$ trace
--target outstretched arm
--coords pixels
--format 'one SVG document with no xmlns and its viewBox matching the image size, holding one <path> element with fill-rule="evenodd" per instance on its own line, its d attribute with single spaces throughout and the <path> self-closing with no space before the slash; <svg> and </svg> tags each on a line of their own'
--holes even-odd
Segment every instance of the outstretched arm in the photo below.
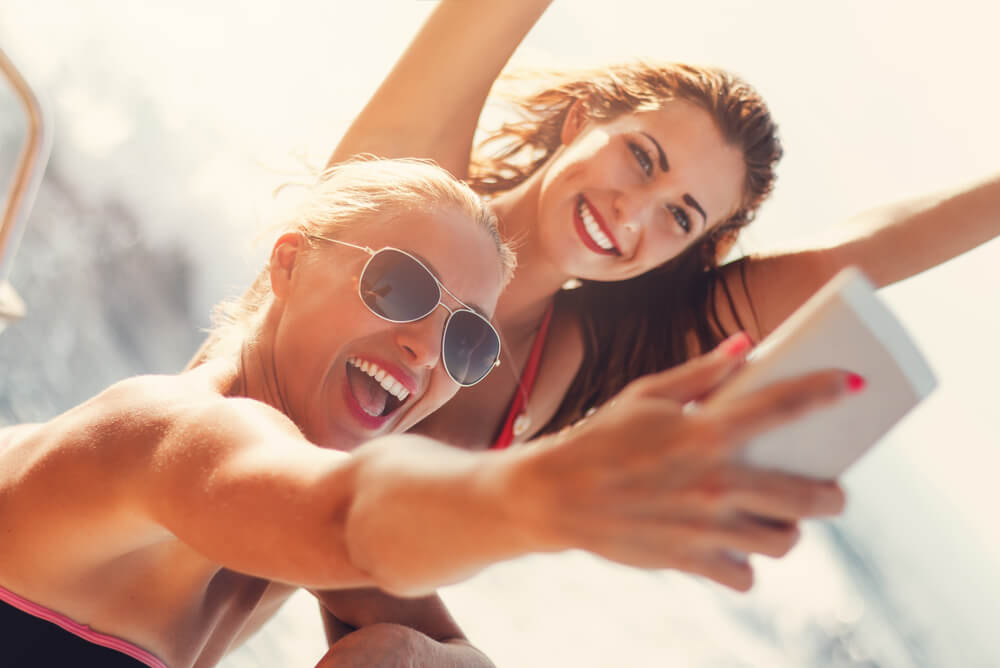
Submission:
<svg viewBox="0 0 1000 668">
<path fill-rule="evenodd" d="M 409 596 L 467 577 L 487 564 L 526 553 L 580 548 L 628 565 L 682 569 L 739 589 L 748 589 L 753 580 L 749 564 L 731 559 L 732 551 L 783 556 L 798 538 L 795 523 L 801 518 L 839 512 L 844 498 L 835 484 L 746 468 L 732 454 L 750 437 L 846 393 L 847 373 L 830 371 L 779 384 L 711 410 L 687 414 L 682 408 L 686 402 L 703 397 L 738 367 L 745 351 L 731 342 L 713 353 L 675 369 L 638 380 L 625 389 L 614 402 L 571 429 L 519 449 L 487 453 L 451 452 L 441 457 L 428 441 L 413 441 L 358 479 L 354 521 L 349 521 L 347 533 L 355 561 L 368 571 L 380 573 L 384 589 Z M 397 471 L 427 472 L 419 484 L 396 485 L 386 475 Z M 373 441 L 359 450 L 357 455 L 374 458 L 388 453 L 389 441 Z"/>
<path fill-rule="evenodd" d="M 528 553 L 582 548 L 627 565 L 682 569 L 743 590 L 750 586 L 750 567 L 727 558 L 728 551 L 782 555 L 794 544 L 798 519 L 839 511 L 844 499 L 834 484 L 748 468 L 736 462 L 732 452 L 753 435 L 833 399 L 846 389 L 844 372 L 816 373 L 689 415 L 682 404 L 705 395 L 739 366 L 747 345 L 730 346 L 675 369 L 634 382 L 610 405 L 566 432 L 537 441 L 530 447 L 490 453 L 465 452 L 413 434 L 378 438 L 348 454 L 308 444 L 288 419 L 255 400 L 194 397 L 177 379 L 141 378 L 127 380 L 34 431 L 35 457 L 21 458 L 0 516 L 26 536 L 66 545 L 65 499 L 73 498 L 76 518 L 90 518 L 85 540 L 100 532 L 111 556 L 160 540 L 177 538 L 209 561 L 242 573 L 317 590 L 375 586 L 396 596 L 420 596 L 470 575 L 492 563 Z"/>
<path fill-rule="evenodd" d="M 163 441 L 148 454 L 132 443 L 120 445 L 134 468 L 126 485 L 139 509 L 208 559 L 237 571 L 317 589 L 375 586 L 396 596 L 419 596 L 465 578 L 492 563 L 528 553 L 580 548 L 628 565 L 682 569 L 743 590 L 751 586 L 750 566 L 727 557 L 730 551 L 781 556 L 795 543 L 798 519 L 840 511 L 844 499 L 835 484 L 744 467 L 731 454 L 751 436 L 835 399 L 847 390 L 845 372 L 814 373 L 693 414 L 681 410 L 686 402 L 703 397 L 740 366 L 747 346 L 736 340 L 683 366 L 633 382 L 614 401 L 578 426 L 520 449 L 486 453 L 466 452 L 414 435 L 393 435 L 371 441 L 349 454 L 326 450 L 303 441 L 291 423 L 271 416 L 275 411 L 249 400 L 220 400 L 209 406 L 175 406 L 171 420 L 155 429 Z M 123 387 L 126 402 L 137 393 Z"/>
<path fill-rule="evenodd" d="M 372 98 L 354 121 L 332 154 L 330 164 L 342 161 L 358 153 L 371 153 L 381 157 L 412 157 L 432 159 L 461 179 L 467 175 L 472 144 L 480 113 L 493 83 L 517 46 L 552 0 L 518 0 L 507 2 L 488 0 L 442 0 Z"/>
<path fill-rule="evenodd" d="M 747 326 L 755 322 L 750 306 L 756 314 L 759 328 L 754 330 L 755 337 L 761 338 L 769 333 L 830 278 L 846 266 L 855 265 L 862 269 L 878 287 L 883 287 L 922 272 L 957 256 L 1000 235 L 1000 174 L 968 187 L 902 201 L 865 212 L 832 229 L 812 247 L 796 251 L 751 258 L 745 265 L 750 302 L 742 288 L 738 270 L 730 268 L 726 273 L 742 322 Z"/>
</svg>

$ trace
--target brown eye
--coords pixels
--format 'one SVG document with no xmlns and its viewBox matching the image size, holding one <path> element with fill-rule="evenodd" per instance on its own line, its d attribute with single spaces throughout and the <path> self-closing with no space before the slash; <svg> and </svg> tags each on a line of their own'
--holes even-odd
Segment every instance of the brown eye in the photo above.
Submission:
<svg viewBox="0 0 1000 668">
<path fill-rule="evenodd" d="M 688 215 L 684 209 L 674 206 L 668 206 L 667 209 L 674 218 L 677 223 L 685 233 L 689 233 L 691 229 L 691 222 Z"/>
<path fill-rule="evenodd" d="M 648 152 L 638 145 L 632 142 L 628 142 L 628 147 L 640 167 L 646 176 L 650 176 L 652 173 L 653 163 Z"/>
</svg>

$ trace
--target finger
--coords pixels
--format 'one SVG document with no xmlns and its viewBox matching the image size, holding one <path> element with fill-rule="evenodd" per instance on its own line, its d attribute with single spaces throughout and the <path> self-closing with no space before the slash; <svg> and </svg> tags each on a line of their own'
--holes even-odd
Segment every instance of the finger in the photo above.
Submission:
<svg viewBox="0 0 1000 668">
<path fill-rule="evenodd" d="M 742 514 L 713 532 L 712 539 L 716 541 L 716 545 L 722 549 L 747 554 L 755 553 L 777 558 L 786 555 L 797 543 L 800 537 L 799 530 L 795 523 L 763 520 Z"/>
<path fill-rule="evenodd" d="M 638 390 L 645 396 L 668 399 L 681 403 L 697 400 L 708 394 L 742 365 L 752 345 L 750 338 L 742 332 L 728 338 L 711 352 L 691 360 L 681 365 L 665 371 L 647 376 L 637 382 Z"/>
<path fill-rule="evenodd" d="M 693 574 L 703 576 L 729 588 L 742 592 L 748 591 L 753 585 L 753 571 L 745 557 L 735 552 L 727 552 L 723 550 L 711 550 L 700 553 L 694 553 L 680 563 L 678 567 L 682 570 Z"/>
<path fill-rule="evenodd" d="M 836 482 L 791 475 L 781 472 L 739 467 L 730 472 L 731 489 L 726 501 L 731 507 L 757 516 L 787 521 L 793 521 L 809 517 L 829 516 L 842 513 L 845 503 L 845 494 Z"/>
<path fill-rule="evenodd" d="M 712 405 L 701 413 L 702 417 L 716 422 L 716 427 L 721 427 L 730 445 L 735 448 L 754 436 L 800 417 L 807 413 L 832 404 L 848 391 L 860 391 L 863 387 L 863 382 L 858 375 L 840 370 L 825 370 L 778 382 L 743 396 Z"/>
</svg>

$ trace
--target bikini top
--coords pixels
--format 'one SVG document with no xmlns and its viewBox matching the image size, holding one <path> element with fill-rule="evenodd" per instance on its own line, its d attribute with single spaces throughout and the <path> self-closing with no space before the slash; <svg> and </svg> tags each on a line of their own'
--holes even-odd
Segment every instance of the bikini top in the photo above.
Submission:
<svg viewBox="0 0 1000 668">
<path fill-rule="evenodd" d="M 526 411 L 526 402 L 533 388 L 553 311 L 554 303 L 549 303 L 534 341 L 528 359 L 518 384 L 518 389 L 512 400 L 503 426 L 490 449 L 503 449 L 509 446 L 515 438 L 525 432 L 530 426 L 530 418 Z"/>
<path fill-rule="evenodd" d="M 122 639 L 96 631 L 61 614 L 26 599 L 0 586 L 0 640 L 5 666 L 100 666 L 104 668 L 167 668 L 166 664 L 150 652 Z"/>
</svg>

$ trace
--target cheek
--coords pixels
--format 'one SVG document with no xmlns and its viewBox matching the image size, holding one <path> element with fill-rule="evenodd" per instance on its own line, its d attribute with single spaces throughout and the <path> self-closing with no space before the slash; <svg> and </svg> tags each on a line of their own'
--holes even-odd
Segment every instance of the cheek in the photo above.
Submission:
<svg viewBox="0 0 1000 668">
<path fill-rule="evenodd" d="M 614 144 L 602 137 L 593 135 L 569 146 L 558 158 L 552 162 L 547 172 L 546 180 L 553 185 L 558 184 L 563 187 L 580 188 L 586 187 L 592 188 L 601 186 L 603 181 L 613 177 L 620 169 L 621 164 L 614 150 Z"/>
<path fill-rule="evenodd" d="M 382 324 L 364 306 L 358 297 L 345 291 L 318 293 L 299 308 L 287 314 L 287 320 L 282 323 L 285 327 L 284 350 L 302 367 L 311 367 L 329 362 L 330 357 L 351 341 L 369 335 Z"/>
<path fill-rule="evenodd" d="M 588 188 L 600 188 L 618 185 L 628 173 L 628 166 L 623 156 L 614 143 L 606 143 L 599 146 L 581 146 L 572 157 L 571 166 L 566 170 L 567 176 L 574 180 L 579 180 Z"/>
<path fill-rule="evenodd" d="M 672 234 L 660 229 L 648 237 L 640 263 L 642 269 L 641 273 L 659 266 L 675 258 L 682 253 L 693 243 L 695 239 L 689 239 Z"/>
<path fill-rule="evenodd" d="M 405 419 L 393 430 L 397 432 L 403 432 L 407 431 L 428 416 L 433 413 L 454 397 L 460 388 L 447 375 L 443 370 L 439 371 L 443 377 L 437 377 L 437 369 L 430 385 L 416 406 L 407 414 Z"/>
<path fill-rule="evenodd" d="M 443 406 L 448 401 L 453 398 L 460 388 L 447 374 L 443 367 L 443 363 L 439 363 L 438 367 L 434 370 L 434 377 L 425 395 L 422 407 L 428 414 L 435 411 Z"/>
</svg>

